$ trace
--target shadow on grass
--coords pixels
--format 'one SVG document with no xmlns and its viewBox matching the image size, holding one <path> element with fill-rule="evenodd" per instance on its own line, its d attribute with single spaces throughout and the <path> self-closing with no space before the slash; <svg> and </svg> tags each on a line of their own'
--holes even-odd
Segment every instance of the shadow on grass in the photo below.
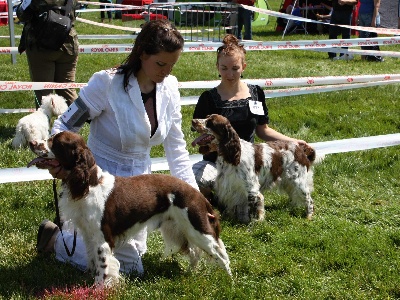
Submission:
<svg viewBox="0 0 400 300">
<path fill-rule="evenodd" d="M 68 264 L 61 263 L 55 259 L 54 255 L 38 255 L 27 264 L 15 267 L 0 267 L 0 279 L 2 283 L 0 290 L 0 298 L 9 299 L 16 297 L 25 299 L 34 298 L 39 298 L 56 293 L 68 293 L 78 289 L 91 288 L 94 282 L 94 275 L 89 271 L 83 272 Z M 145 271 L 144 276 L 139 278 L 137 274 L 131 273 L 127 277 L 132 280 L 139 280 L 136 282 L 153 282 L 155 278 L 174 279 L 184 276 L 188 272 L 181 262 L 184 258 L 180 255 L 175 257 L 163 259 L 161 254 L 156 253 L 154 254 L 145 254 L 143 258 L 143 263 Z"/>
<path fill-rule="evenodd" d="M 181 260 L 185 260 L 183 256 L 178 254 L 168 258 L 163 258 L 161 253 L 147 253 L 143 256 L 142 260 L 145 272 L 143 277 L 140 279 L 143 281 L 153 281 L 155 277 L 160 278 L 173 279 L 171 278 L 177 279 L 176 278 L 184 275 L 187 271 L 184 266 L 180 263 Z M 129 276 L 131 277 L 135 275 Z"/>
<path fill-rule="evenodd" d="M 15 127 L 5 126 L 0 126 L 0 143 L 4 143 L 11 138 L 13 138 L 15 134 Z M 11 143 L 10 146 L 11 148 Z"/>
<path fill-rule="evenodd" d="M 26 264 L 12 267 L 0 267 L 0 279 L 2 283 L 0 290 L 0 298 L 9 299 L 14 298 L 20 298 L 24 299 L 41 297 L 52 290 L 58 289 L 63 290 L 72 288 L 78 286 L 90 286 L 93 282 L 93 276 L 88 272 L 82 272 L 72 266 L 56 261 L 54 256 L 50 256 L 38 255 Z"/>
</svg>

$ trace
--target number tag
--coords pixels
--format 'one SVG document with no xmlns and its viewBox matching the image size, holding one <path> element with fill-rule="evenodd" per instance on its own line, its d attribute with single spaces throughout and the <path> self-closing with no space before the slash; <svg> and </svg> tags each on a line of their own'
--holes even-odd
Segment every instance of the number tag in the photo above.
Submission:
<svg viewBox="0 0 400 300">
<path fill-rule="evenodd" d="M 263 109 L 262 102 L 258 101 L 249 101 L 249 103 L 250 111 L 254 114 L 260 115 L 264 115 L 264 111 Z"/>
</svg>

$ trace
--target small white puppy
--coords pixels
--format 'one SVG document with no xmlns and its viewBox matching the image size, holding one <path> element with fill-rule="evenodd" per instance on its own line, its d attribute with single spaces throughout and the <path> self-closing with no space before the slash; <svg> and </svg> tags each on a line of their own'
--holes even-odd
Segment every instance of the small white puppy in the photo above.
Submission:
<svg viewBox="0 0 400 300">
<path fill-rule="evenodd" d="M 45 140 L 49 138 L 50 123 L 52 116 L 58 116 L 65 112 L 69 108 L 64 98 L 56 94 L 50 94 L 50 95 L 42 97 L 42 103 L 38 110 L 20 119 L 16 127 L 16 132 L 15 136 L 12 141 L 12 145 L 14 149 L 16 149 L 27 146 L 30 141 Z"/>
</svg>

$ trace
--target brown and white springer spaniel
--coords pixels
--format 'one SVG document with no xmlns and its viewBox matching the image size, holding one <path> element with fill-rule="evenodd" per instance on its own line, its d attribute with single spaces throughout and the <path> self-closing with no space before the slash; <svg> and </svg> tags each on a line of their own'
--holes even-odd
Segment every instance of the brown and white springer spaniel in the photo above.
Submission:
<svg viewBox="0 0 400 300">
<path fill-rule="evenodd" d="M 280 141 L 255 144 L 240 139 L 228 120 L 221 115 L 213 114 L 204 119 L 192 119 L 192 127 L 201 135 L 191 145 L 200 145 L 199 152 L 205 154 L 211 151 L 217 151 L 218 157 L 216 162 L 217 168 L 217 176 L 214 188 L 219 204 L 225 206 L 227 215 L 247 224 L 251 219 L 263 220 L 265 213 L 263 192 L 276 186 L 287 193 L 293 206 L 305 206 L 308 220 L 312 218 L 314 208 L 311 194 L 313 187 L 313 173 L 311 167 L 315 159 L 316 154 L 313 148 L 293 142 Z"/>
<path fill-rule="evenodd" d="M 66 131 L 57 134 L 45 141 L 31 143 L 31 148 L 39 157 L 30 162 L 27 167 L 37 164 L 42 168 L 60 166 L 68 173 L 62 181 L 63 189 L 59 203 L 61 213 L 79 229 L 86 244 L 90 264 L 95 272 L 95 283 L 101 285 L 111 285 L 118 282 L 119 262 L 113 255 L 113 250 L 116 244 L 122 240 L 127 240 L 144 227 L 147 227 L 149 233 L 156 229 L 160 230 L 164 240 L 166 256 L 179 252 L 188 256 L 192 267 L 195 267 L 203 250 L 210 258 L 231 275 L 230 262 L 223 243 L 220 237 L 220 224 L 217 214 L 201 193 L 187 183 L 170 175 L 158 174 L 151 174 L 128 177 L 120 177 L 111 175 L 97 166 L 91 152 L 80 135 Z"/>
</svg>

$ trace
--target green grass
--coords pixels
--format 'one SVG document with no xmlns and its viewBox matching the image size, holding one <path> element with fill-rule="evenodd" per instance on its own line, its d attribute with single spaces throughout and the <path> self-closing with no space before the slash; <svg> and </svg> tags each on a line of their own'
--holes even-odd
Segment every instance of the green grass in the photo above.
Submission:
<svg viewBox="0 0 400 300">
<path fill-rule="evenodd" d="M 162 241 L 158 233 L 151 235 L 148 242 L 149 251 L 144 255 L 145 276 L 139 280 L 133 275 L 125 277 L 125 284 L 108 295 L 110 299 L 400 299 L 399 275 L 400 271 L 400 153 L 400 146 L 371 150 L 328 155 L 323 162 L 315 167 L 313 198 L 315 202 L 315 217 L 311 222 L 291 213 L 286 204 L 286 197 L 272 192 L 266 194 L 266 221 L 245 226 L 222 220 L 222 236 L 230 256 L 233 275 L 233 282 L 218 268 L 202 262 L 197 270 L 187 273 L 188 263 L 179 256 L 169 259 L 161 259 Z M 83 299 L 76 293 L 77 287 L 91 286 L 93 277 L 57 261 L 52 257 L 38 256 L 35 250 L 38 225 L 45 218 L 54 219 L 55 213 L 50 180 L 0 185 L 0 299 L 34 299 L 45 295 L 54 299 L 68 298 L 60 291 L 71 290 L 69 299 Z M 370 88 L 271 99 L 267 101 L 272 127 L 286 134 L 312 142 L 395 133 L 399 133 L 400 125 L 399 85 L 390 85 Z M 328 61 L 326 53 L 288 50 L 284 51 L 248 51 L 245 78 L 265 78 L 398 73 L 400 63 L 398 59 L 388 57 L 384 63 L 368 63 L 357 58 L 353 61 Z M 206 80 L 218 79 L 215 63 L 215 53 L 183 53 L 173 72 L 179 81 Z M 15 151 L 10 146 L 16 123 L 24 114 L 7 114 L 0 117 L 0 168 L 24 167 L 34 156 L 26 149 Z M 121 54 L 80 54 L 76 82 L 87 82 L 93 72 L 119 64 L 127 56 Z M 30 81 L 25 55 L 17 56 L 17 64 L 13 65 L 9 56 L 2 53 L 0 79 Z M 33 92 L 0 92 L 0 107 L 5 108 L 25 108 L 34 106 Z M 272 17 L 268 26 L 254 28 L 254 40 L 282 41 L 281 35 L 274 32 L 275 21 Z M 190 153 L 197 153 L 190 143 L 195 136 L 190 130 L 193 106 L 182 106 L 184 132 Z M 118 30 L 103 29 L 77 22 L 77 29 L 80 34 L 119 34 Z M 283 39 L 326 39 L 327 36 L 289 35 Z M 123 43 L 119 40 L 96 41 L 82 40 L 81 44 L 96 43 Z M 182 96 L 199 95 L 202 90 L 181 90 Z M 153 148 L 152 157 L 164 156 L 162 146 Z M 113 24 L 136 27 L 138 25 L 114 20 Z M 398 51 L 400 46 L 384 46 L 381 50 Z M 279 8 L 280 0 L 269 1 L 275 11 Z M 8 27 L 0 27 L 0 35 L 8 35 Z M 98 20 L 97 13 L 82 16 Z M 0 46 L 8 46 L 7 39 L 0 39 Z M 16 25 L 16 33 L 20 34 L 21 26 Z M 85 127 L 83 135 L 88 135 Z"/>
</svg>

